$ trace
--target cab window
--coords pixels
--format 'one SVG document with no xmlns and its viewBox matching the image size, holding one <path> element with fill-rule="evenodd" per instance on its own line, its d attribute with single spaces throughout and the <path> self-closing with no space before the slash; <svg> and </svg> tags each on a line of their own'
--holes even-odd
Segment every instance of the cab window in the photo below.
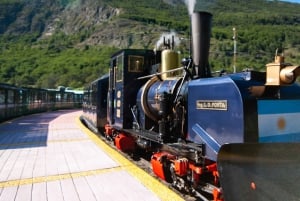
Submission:
<svg viewBox="0 0 300 201">
<path fill-rule="evenodd" d="M 131 72 L 143 72 L 144 68 L 144 57 L 142 56 L 132 56 L 132 55 L 128 57 L 128 71 Z"/>
<path fill-rule="evenodd" d="M 115 69 L 116 73 L 116 81 L 119 82 L 123 80 L 122 77 L 123 77 L 122 75 L 124 67 L 123 65 L 124 57 L 123 55 L 119 55 L 117 58 L 116 71 Z"/>
</svg>

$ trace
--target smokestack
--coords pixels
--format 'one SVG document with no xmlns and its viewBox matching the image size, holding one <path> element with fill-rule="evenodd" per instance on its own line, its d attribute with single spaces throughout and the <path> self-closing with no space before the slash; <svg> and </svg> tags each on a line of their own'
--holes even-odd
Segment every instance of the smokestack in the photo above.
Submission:
<svg viewBox="0 0 300 201">
<path fill-rule="evenodd" d="M 194 63 L 196 76 L 201 78 L 210 77 L 211 77 L 211 74 L 208 60 L 209 54 L 210 41 L 211 27 L 212 14 L 211 14 L 207 12 L 194 12 L 191 16 L 191 22 L 192 42 L 191 40 L 192 46 L 192 56 Z"/>
</svg>

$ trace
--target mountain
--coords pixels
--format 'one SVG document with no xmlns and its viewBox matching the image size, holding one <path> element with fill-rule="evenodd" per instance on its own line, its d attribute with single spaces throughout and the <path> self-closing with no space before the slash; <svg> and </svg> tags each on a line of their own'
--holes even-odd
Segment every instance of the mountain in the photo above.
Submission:
<svg viewBox="0 0 300 201">
<path fill-rule="evenodd" d="M 53 88 L 60 85 L 75 87 L 82 87 L 99 76 L 107 72 L 110 54 L 120 48 L 142 48 L 153 49 L 163 33 L 171 33 L 176 34 L 176 39 L 185 38 L 177 42 L 177 49 L 185 55 L 189 55 L 189 18 L 188 9 L 183 0 L 53 0 L 0 0 L 0 81 L 17 85 Z M 233 43 L 232 38 L 233 34 L 232 27 L 236 28 L 238 36 L 238 56 L 237 61 L 238 71 L 246 68 L 263 69 L 265 64 L 272 61 L 277 48 L 283 49 L 290 62 L 300 64 L 299 52 L 300 48 L 300 4 L 295 4 L 278 1 L 258 0 L 197 0 L 195 10 L 209 11 L 213 14 L 213 26 L 211 44 L 210 63 L 214 71 L 222 69 L 232 72 Z"/>
<path fill-rule="evenodd" d="M 168 20 L 168 15 L 178 15 L 178 20 L 182 22 L 186 22 L 187 12 L 182 1 L 176 0 L 167 0 L 163 1 L 157 0 L 151 2 L 143 1 L 139 1 L 137 6 L 135 1 L 116 1 L 94 0 L 56 0 L 52 1 L 40 0 L 4 0 L 4 4 L 0 1 L 0 21 L 2 26 L 0 28 L 0 34 L 17 34 L 35 33 L 39 35 L 39 38 L 44 39 L 59 33 L 69 35 L 80 34 L 82 44 L 97 45 L 107 45 L 120 47 L 128 47 L 132 46 L 129 41 L 135 42 L 136 41 L 140 42 L 142 40 L 135 40 L 136 37 L 146 34 L 147 43 L 158 36 L 164 31 L 169 32 L 169 23 L 174 23 L 176 19 Z M 159 10 L 163 11 L 160 14 Z"/>
</svg>

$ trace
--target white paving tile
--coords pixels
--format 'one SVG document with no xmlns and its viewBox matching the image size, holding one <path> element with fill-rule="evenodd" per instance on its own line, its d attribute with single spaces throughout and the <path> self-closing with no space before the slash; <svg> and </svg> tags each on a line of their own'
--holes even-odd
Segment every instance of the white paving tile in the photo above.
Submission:
<svg viewBox="0 0 300 201">
<path fill-rule="evenodd" d="M 22 173 L 21 178 L 31 178 L 33 177 L 33 173 L 36 162 L 38 151 L 38 149 L 37 148 L 33 148 L 29 150 L 29 155 L 28 153 L 27 159 L 25 163 L 24 168 Z"/>
<path fill-rule="evenodd" d="M 15 201 L 31 201 L 32 189 L 32 184 L 27 184 L 29 185 L 22 185 L 18 187 L 20 188 L 18 188 L 16 196 Z"/>
<path fill-rule="evenodd" d="M 77 192 L 81 201 L 95 201 L 97 200 L 92 190 L 84 177 L 79 177 L 81 178 L 74 178 L 73 181 L 76 187 Z"/>
<path fill-rule="evenodd" d="M 32 201 L 47 201 L 47 187 L 45 182 L 41 183 L 34 183 L 32 189 Z"/>
<path fill-rule="evenodd" d="M 18 188 L 18 186 L 12 186 L 14 187 L 10 187 L 4 188 L 2 192 L 0 197 L 0 201 L 14 201 L 15 199 Z"/>
<path fill-rule="evenodd" d="M 11 150 L 11 154 L 9 158 L 8 158 L 4 164 L 3 168 L 1 169 L 0 176 L 0 181 L 7 181 L 8 178 L 11 173 L 21 151 L 19 150 Z"/>
<path fill-rule="evenodd" d="M 16 160 L 14 165 L 11 170 L 11 172 L 8 177 L 7 180 L 19 180 L 21 177 L 26 161 L 28 158 L 29 149 L 21 149 L 17 159 Z M 30 158 L 29 160 L 31 160 Z"/>
<path fill-rule="evenodd" d="M 64 201 L 80 201 L 79 196 L 75 187 L 75 184 L 73 182 L 72 177 L 71 179 L 67 179 L 59 181 L 61 182 L 61 186 L 64 199 Z"/>
<path fill-rule="evenodd" d="M 46 187 L 47 185 L 47 201 L 62 201 L 64 200 L 63 197 L 62 191 L 60 183 L 60 181 L 50 181 L 52 182 L 47 182 Z"/>
<path fill-rule="evenodd" d="M 91 176 L 87 177 L 91 187 L 99 198 L 98 200 L 104 200 L 121 201 L 125 200 L 138 201 L 159 201 L 159 198 L 144 186 L 137 180 L 125 171 L 115 171 L 113 172 L 109 172 L 105 174 L 101 174 L 96 176 Z M 111 193 L 115 191 L 117 193 Z"/>
<path fill-rule="evenodd" d="M 36 149 L 38 149 L 38 151 L 37 156 L 35 164 L 33 171 L 33 177 L 39 177 L 46 176 L 46 151 L 44 147 L 40 147 Z"/>
</svg>

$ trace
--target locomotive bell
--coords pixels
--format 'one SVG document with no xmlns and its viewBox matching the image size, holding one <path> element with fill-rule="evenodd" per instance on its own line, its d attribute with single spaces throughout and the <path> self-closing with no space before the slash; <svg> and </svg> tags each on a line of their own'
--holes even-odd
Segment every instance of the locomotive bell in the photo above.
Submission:
<svg viewBox="0 0 300 201">
<path fill-rule="evenodd" d="M 168 71 L 179 67 L 179 53 L 176 52 L 176 51 L 169 49 L 165 49 L 167 50 L 163 50 L 161 54 L 162 58 L 161 65 L 161 71 L 163 74 L 161 75 L 161 79 L 164 80 L 165 80 L 171 77 L 176 77 L 177 74 L 178 76 L 178 71 L 176 72 L 168 72 Z"/>
</svg>

